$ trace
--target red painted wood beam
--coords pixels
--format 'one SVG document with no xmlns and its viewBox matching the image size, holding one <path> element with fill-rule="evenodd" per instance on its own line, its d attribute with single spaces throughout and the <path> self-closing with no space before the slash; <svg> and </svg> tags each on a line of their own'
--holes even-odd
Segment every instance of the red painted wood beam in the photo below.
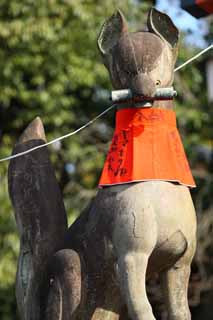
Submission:
<svg viewBox="0 0 213 320">
<path fill-rule="evenodd" d="M 213 13 L 213 0 L 181 0 L 181 7 L 195 17 L 198 18 L 204 17 Z"/>
</svg>

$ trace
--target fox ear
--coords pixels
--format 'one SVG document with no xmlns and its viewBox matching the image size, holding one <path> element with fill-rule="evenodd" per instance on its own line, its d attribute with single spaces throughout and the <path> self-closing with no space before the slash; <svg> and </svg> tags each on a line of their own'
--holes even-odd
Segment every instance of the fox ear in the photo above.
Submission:
<svg viewBox="0 0 213 320">
<path fill-rule="evenodd" d="M 176 48 L 179 40 L 179 31 L 172 21 L 168 15 L 161 12 L 153 8 L 151 8 L 148 15 L 147 25 L 150 32 L 154 33 L 167 42 L 172 48 Z"/>
<path fill-rule="evenodd" d="M 128 31 L 128 28 L 127 23 L 123 14 L 120 10 L 117 10 L 110 18 L 106 20 L 101 29 L 100 33 L 98 37 L 98 47 L 100 51 L 103 55 L 106 55 L 110 53 L 111 49 L 115 46 L 122 34 Z"/>
</svg>

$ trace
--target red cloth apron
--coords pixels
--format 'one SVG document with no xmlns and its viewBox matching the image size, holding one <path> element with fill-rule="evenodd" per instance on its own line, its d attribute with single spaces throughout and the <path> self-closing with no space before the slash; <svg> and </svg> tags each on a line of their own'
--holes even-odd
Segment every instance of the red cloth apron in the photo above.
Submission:
<svg viewBox="0 0 213 320">
<path fill-rule="evenodd" d="M 99 183 L 99 187 L 140 181 L 156 180 L 160 180 L 176 182 L 191 187 L 195 187 L 195 183 L 193 179 L 179 134 L 176 125 L 176 116 L 174 111 L 165 109 L 143 108 L 128 108 L 117 111 L 116 116 L 116 126 L 111 144 L 104 166 Z"/>
</svg>

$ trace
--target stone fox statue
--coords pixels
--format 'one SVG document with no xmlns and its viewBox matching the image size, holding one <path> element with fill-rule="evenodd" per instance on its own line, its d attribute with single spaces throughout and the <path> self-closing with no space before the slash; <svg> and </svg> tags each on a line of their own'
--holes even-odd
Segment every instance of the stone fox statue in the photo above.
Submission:
<svg viewBox="0 0 213 320">
<path fill-rule="evenodd" d="M 159 272 L 169 320 L 190 320 L 190 314 L 187 298 L 187 290 L 190 272 L 190 265 L 196 248 L 196 217 L 189 190 L 194 184 L 176 127 L 172 100 L 160 101 L 153 100 L 157 88 L 171 87 L 173 80 L 173 74 L 177 53 L 178 31 L 168 16 L 152 8 L 149 13 L 147 23 L 148 31 L 129 33 L 125 18 L 119 10 L 103 24 L 98 40 L 98 45 L 115 89 L 131 89 L 134 94 L 149 97 L 150 105 L 148 109 L 144 103 L 136 103 L 132 100 L 122 104 L 117 112 L 115 132 L 103 171 L 97 196 L 69 229 L 67 226 L 66 213 L 46 147 L 12 160 L 9 167 L 9 190 L 15 213 L 20 239 L 20 252 L 16 282 L 16 296 L 21 319 L 26 320 L 155 320 L 146 292 L 146 279 Z M 41 120 L 37 117 L 26 129 L 15 146 L 14 154 L 45 142 L 45 135 Z"/>
</svg>

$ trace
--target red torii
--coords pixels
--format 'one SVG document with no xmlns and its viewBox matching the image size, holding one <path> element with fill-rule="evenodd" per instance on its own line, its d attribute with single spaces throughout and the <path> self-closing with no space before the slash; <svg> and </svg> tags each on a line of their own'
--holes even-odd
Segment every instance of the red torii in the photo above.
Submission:
<svg viewBox="0 0 213 320">
<path fill-rule="evenodd" d="M 195 17 L 198 18 L 204 17 L 213 13 L 213 0 L 181 0 L 181 7 Z"/>
</svg>

